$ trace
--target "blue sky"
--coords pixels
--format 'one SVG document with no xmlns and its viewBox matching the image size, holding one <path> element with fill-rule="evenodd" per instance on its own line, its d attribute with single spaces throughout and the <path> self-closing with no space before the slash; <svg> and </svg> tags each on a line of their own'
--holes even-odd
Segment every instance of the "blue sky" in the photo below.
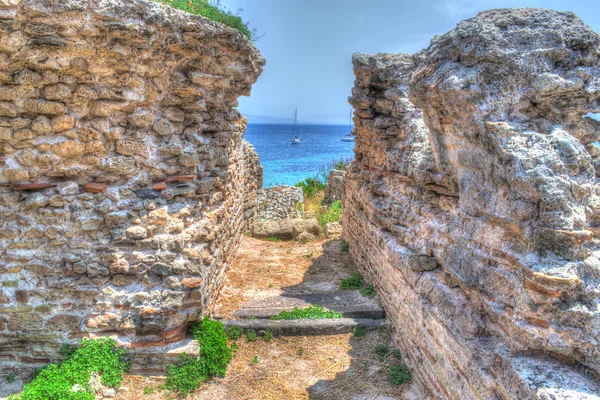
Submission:
<svg viewBox="0 0 600 400">
<path fill-rule="evenodd" d="M 460 20 L 472 17 L 480 11 L 493 8 L 516 7 L 539 7 L 576 12 L 595 32 L 600 32 L 600 7 L 597 1 L 583 0 L 522 1 L 504 0 L 420 0 L 415 1 L 397 0 L 220 0 L 232 10 L 243 8 L 243 17 L 252 26 L 267 35 L 255 44 L 267 59 L 267 64 L 262 75 L 253 87 L 251 97 L 240 97 L 240 109 L 244 114 L 291 118 L 297 106 L 300 121 L 349 124 L 351 108 L 347 101 L 354 81 L 351 60 L 352 53 L 404 52 L 413 53 L 427 46 L 432 36 L 450 31 Z"/>
</svg>

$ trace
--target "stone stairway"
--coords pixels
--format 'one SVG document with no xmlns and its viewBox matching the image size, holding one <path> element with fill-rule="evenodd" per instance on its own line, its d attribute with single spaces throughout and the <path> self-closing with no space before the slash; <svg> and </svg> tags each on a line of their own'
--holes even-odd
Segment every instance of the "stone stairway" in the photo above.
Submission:
<svg viewBox="0 0 600 400">
<path fill-rule="evenodd" d="M 357 290 L 340 290 L 340 281 L 354 273 L 355 268 L 348 253 L 341 251 L 339 241 L 300 244 L 291 242 L 274 243 L 245 237 L 236 262 L 228 270 L 225 285 L 210 317 L 222 321 L 226 327 L 238 326 L 246 332 L 253 329 L 260 337 L 268 329 L 276 336 L 322 336 L 352 333 L 357 328 L 367 331 L 376 330 L 386 326 L 385 312 L 379 303 L 377 297 L 365 297 Z M 198 354 L 198 343 L 189 337 L 184 341 L 160 347 L 150 347 L 137 352 L 132 364 L 132 373 L 163 373 L 184 352 L 191 355 Z M 270 320 L 282 311 L 291 311 L 295 308 L 303 309 L 311 306 L 318 306 L 326 310 L 333 310 L 341 313 L 343 318 L 284 320 Z"/>
<path fill-rule="evenodd" d="M 288 336 L 321 335 L 348 333 L 357 327 L 368 330 L 380 328 L 385 325 L 385 312 L 375 299 L 362 296 L 357 290 L 326 293 L 305 293 L 278 295 L 263 298 L 253 299 L 242 304 L 241 308 L 233 312 L 234 319 L 222 319 L 225 326 L 238 326 L 244 329 L 251 329 L 259 332 L 269 329 L 275 334 Z M 334 310 L 343 314 L 343 318 L 320 319 L 316 320 L 309 319 L 291 320 L 270 320 L 271 316 L 276 316 L 282 311 L 292 311 L 295 307 L 300 309 L 312 306 L 321 306 L 324 310 Z"/>
</svg>

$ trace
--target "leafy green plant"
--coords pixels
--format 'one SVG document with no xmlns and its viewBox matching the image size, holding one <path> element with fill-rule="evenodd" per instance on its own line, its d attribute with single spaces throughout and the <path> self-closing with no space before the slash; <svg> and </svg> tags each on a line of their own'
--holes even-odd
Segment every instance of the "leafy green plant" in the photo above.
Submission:
<svg viewBox="0 0 600 400">
<path fill-rule="evenodd" d="M 170 390 L 176 390 L 185 396 L 200 386 L 204 381 L 208 380 L 208 375 L 203 363 L 198 359 L 183 353 L 175 364 L 169 366 L 166 381 L 166 387 Z"/>
<path fill-rule="evenodd" d="M 263 335 L 263 339 L 265 342 L 269 342 L 274 336 L 273 331 L 270 329 L 268 328 L 264 330 Z"/>
<path fill-rule="evenodd" d="M 230 347 L 232 352 L 233 353 L 237 352 L 239 349 L 239 348 L 236 342 L 232 343 Z"/>
<path fill-rule="evenodd" d="M 253 342 L 256 341 L 257 337 L 257 333 L 253 330 L 248 330 L 246 334 L 247 339 L 249 342 Z"/>
<path fill-rule="evenodd" d="M 318 216 L 319 225 L 323 226 L 330 222 L 339 222 L 341 218 L 342 208 L 342 202 L 339 200 L 335 200 L 329 207 L 326 211 Z"/>
<path fill-rule="evenodd" d="M 312 198 L 319 192 L 325 189 L 325 183 L 317 176 L 311 178 L 307 178 L 303 181 L 296 183 L 296 187 L 302 188 L 303 192 L 305 198 Z"/>
<path fill-rule="evenodd" d="M 306 308 L 300 309 L 296 307 L 291 311 L 283 311 L 279 314 L 275 316 L 270 317 L 271 320 L 286 320 L 309 319 L 316 319 L 339 318 L 343 318 L 342 313 L 333 310 L 325 311 L 322 307 L 316 306 L 311 306 Z"/>
<path fill-rule="evenodd" d="M 243 329 L 237 326 L 232 326 L 228 328 L 226 332 L 227 336 L 230 340 L 237 340 L 241 337 L 243 333 Z"/>
<path fill-rule="evenodd" d="M 267 237 L 267 241 L 272 242 L 279 242 L 280 240 L 279 238 L 275 237 Z"/>
<path fill-rule="evenodd" d="M 95 398 L 93 390 L 89 383 L 92 373 L 100 375 L 102 384 L 109 387 L 118 388 L 122 380 L 122 374 L 128 370 L 129 364 L 125 358 L 125 349 L 117 348 L 115 339 L 105 338 L 99 339 L 82 339 L 79 348 L 72 353 L 69 358 L 60 364 L 51 364 L 47 366 L 29 383 L 25 386 L 21 394 L 14 396 L 13 399 L 24 400 L 45 400 L 49 399 L 64 400 L 91 400 Z"/>
<path fill-rule="evenodd" d="M 365 329 L 361 327 L 355 326 L 353 329 L 353 335 L 357 337 L 362 337 L 366 336 L 366 331 Z"/>
<path fill-rule="evenodd" d="M 206 317 L 201 321 L 192 325 L 191 329 L 193 336 L 199 343 L 199 354 L 198 358 L 182 354 L 177 362 L 169 367 L 166 382 L 166 387 L 171 390 L 176 390 L 187 396 L 190 392 L 198 387 L 204 382 L 209 380 L 214 377 L 221 377 L 225 375 L 227 367 L 232 357 L 232 350 L 227 345 L 227 336 L 223 324 L 219 321 L 214 321 Z"/>
<path fill-rule="evenodd" d="M 200 348 L 199 354 L 206 371 L 211 378 L 215 376 L 220 377 L 225 376 L 227 367 L 232 357 L 231 350 L 227 345 L 227 337 L 222 322 L 212 320 L 206 317 L 192 329 L 194 338 L 198 341 Z"/>
<path fill-rule="evenodd" d="M 143 394 L 145 395 L 149 395 L 154 393 L 154 388 L 151 386 L 145 386 L 143 390 Z"/>
<path fill-rule="evenodd" d="M 15 373 L 11 373 L 6 376 L 6 381 L 10 383 L 13 383 L 16 379 L 16 375 Z"/>
<path fill-rule="evenodd" d="M 374 285 L 366 285 L 360 290 L 360 294 L 365 297 L 374 297 L 376 296 L 376 292 L 373 286 Z"/>
<path fill-rule="evenodd" d="M 259 360 L 258 361 L 258 356 L 254 356 L 252 360 L 253 365 L 254 364 L 258 364 Z"/>
<path fill-rule="evenodd" d="M 219 0 L 214 1 L 204 0 L 154 0 L 159 2 L 195 15 L 200 15 L 217 22 L 225 24 L 225 25 L 238 30 L 245 36 L 253 41 L 259 40 L 262 36 L 257 33 L 256 29 L 250 29 L 247 23 L 243 21 L 239 14 L 242 10 L 241 9 L 235 14 L 221 5 Z"/>
<path fill-rule="evenodd" d="M 398 386 L 411 381 L 411 374 L 409 368 L 404 364 L 396 364 L 388 367 L 387 372 L 388 378 L 391 384 Z"/>
<path fill-rule="evenodd" d="M 375 351 L 380 361 L 384 361 L 386 356 L 387 355 L 389 351 L 389 347 L 386 345 L 380 344 L 375 347 Z"/>
<path fill-rule="evenodd" d="M 362 275 L 358 272 L 354 272 L 350 277 L 343 279 L 342 280 L 340 284 L 340 289 L 343 290 L 355 290 L 363 288 L 363 280 Z"/>
<path fill-rule="evenodd" d="M 393 355 L 396 359 L 400 360 L 402 359 L 402 355 L 400 350 L 399 349 L 395 349 L 394 351 L 393 349 Z"/>
<path fill-rule="evenodd" d="M 349 242 L 345 240 L 342 240 L 340 246 L 341 251 L 344 252 L 348 252 L 349 250 Z"/>
</svg>

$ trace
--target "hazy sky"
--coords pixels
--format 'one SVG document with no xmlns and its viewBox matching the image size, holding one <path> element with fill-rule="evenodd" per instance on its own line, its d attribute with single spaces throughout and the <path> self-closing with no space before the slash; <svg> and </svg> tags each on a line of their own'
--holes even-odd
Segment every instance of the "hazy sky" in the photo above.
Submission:
<svg viewBox="0 0 600 400">
<path fill-rule="evenodd" d="M 251 97 L 240 97 L 240 110 L 245 114 L 291 118 L 297 106 L 300 121 L 349 124 L 351 108 L 347 100 L 354 82 L 351 61 L 352 53 L 404 52 L 413 53 L 427 46 L 432 36 L 449 31 L 461 20 L 475 16 L 480 11 L 491 8 L 514 7 L 539 7 L 576 12 L 595 32 L 600 32 L 600 7 L 597 0 L 530 0 L 524 1 L 504 0 L 268 0 L 222 0 L 223 4 L 234 10 L 243 7 L 243 17 L 252 26 L 267 35 L 255 44 L 268 61 L 262 75 L 253 87 Z"/>
</svg>

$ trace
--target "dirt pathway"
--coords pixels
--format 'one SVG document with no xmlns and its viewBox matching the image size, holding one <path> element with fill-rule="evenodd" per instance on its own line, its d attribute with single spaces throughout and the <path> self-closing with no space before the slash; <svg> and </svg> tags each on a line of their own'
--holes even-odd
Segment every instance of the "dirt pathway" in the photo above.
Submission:
<svg viewBox="0 0 600 400">
<path fill-rule="evenodd" d="M 218 400 L 290 399 L 407 400 L 416 399 L 409 385 L 393 386 L 388 381 L 387 367 L 398 361 L 393 353 L 387 327 L 373 331 L 350 334 L 323 336 L 275 337 L 266 343 L 261 337 L 251 343 L 244 336 L 236 342 L 238 349 L 235 353 L 225 378 L 213 380 L 189 395 L 187 399 Z M 291 242 L 269 242 L 244 237 L 238 258 L 227 273 L 226 284 L 213 313 L 217 318 L 228 318 L 248 300 L 288 293 L 330 293 L 338 290 L 341 279 L 349 276 L 356 270 L 349 255 L 341 250 L 340 240 L 316 241 L 304 244 Z M 125 377 L 122 388 L 117 391 L 117 399 L 153 399 L 176 398 L 171 394 L 159 389 L 165 378 L 129 376 Z M 380 353 L 387 347 L 385 354 Z"/>
</svg>

